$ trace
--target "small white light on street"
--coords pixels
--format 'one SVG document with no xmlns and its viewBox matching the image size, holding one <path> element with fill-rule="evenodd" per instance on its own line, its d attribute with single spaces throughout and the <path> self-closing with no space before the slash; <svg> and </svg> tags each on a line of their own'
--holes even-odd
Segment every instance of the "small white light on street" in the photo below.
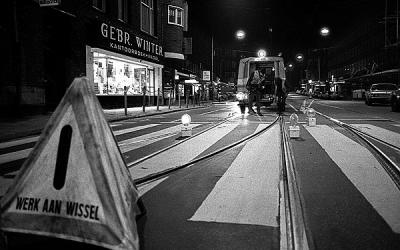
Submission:
<svg viewBox="0 0 400 250">
<path fill-rule="evenodd" d="M 181 121 L 184 126 L 186 126 L 190 125 L 191 121 L 191 116 L 188 114 L 184 114 L 183 116 L 182 114 Z"/>
<path fill-rule="evenodd" d="M 293 113 L 290 117 L 289 133 L 289 137 L 292 138 L 299 138 L 300 136 L 300 129 L 298 125 L 298 118 L 297 114 Z"/>
<path fill-rule="evenodd" d="M 188 114 L 184 114 L 183 116 L 182 114 L 181 121 L 183 126 L 181 128 L 181 137 L 188 137 L 192 136 L 192 128 L 189 126 L 191 122 L 191 116 Z"/>
<path fill-rule="evenodd" d="M 312 126 L 310 127 L 316 126 L 316 119 L 315 117 L 316 113 L 314 109 L 312 108 L 308 108 L 306 112 L 308 119 L 308 126 Z"/>
</svg>

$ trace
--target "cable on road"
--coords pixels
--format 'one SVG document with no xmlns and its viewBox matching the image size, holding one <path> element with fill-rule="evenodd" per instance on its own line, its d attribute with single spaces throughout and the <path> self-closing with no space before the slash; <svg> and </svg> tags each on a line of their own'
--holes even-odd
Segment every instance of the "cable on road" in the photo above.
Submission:
<svg viewBox="0 0 400 250">
<path fill-rule="evenodd" d="M 185 164 L 178 166 L 173 167 L 156 173 L 148 175 L 142 178 L 135 179 L 134 181 L 136 185 L 142 185 L 157 180 L 166 176 L 176 171 L 190 166 L 196 163 L 207 159 L 220 153 L 237 146 L 250 140 L 260 135 L 265 132 L 277 123 L 279 119 L 279 115 L 273 122 L 266 127 L 259 131 L 255 133 L 245 137 L 240 140 L 215 151 L 204 156 L 193 160 Z M 183 142 L 173 145 L 165 149 L 159 151 L 149 156 L 152 156 L 140 161 L 141 162 L 150 158 L 175 146 Z M 223 123 L 227 122 L 228 118 L 226 120 L 212 127 L 213 128 Z M 210 127 L 207 131 L 211 129 Z M 204 133 L 205 131 L 201 132 Z M 198 135 L 201 133 L 197 134 Z"/>
</svg>

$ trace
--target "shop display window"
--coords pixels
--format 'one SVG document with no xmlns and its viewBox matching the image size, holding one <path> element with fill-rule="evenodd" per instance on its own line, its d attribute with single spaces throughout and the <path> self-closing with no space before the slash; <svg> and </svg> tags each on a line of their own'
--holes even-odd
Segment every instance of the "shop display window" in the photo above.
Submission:
<svg viewBox="0 0 400 250">
<path fill-rule="evenodd" d="M 96 94 L 103 95 L 124 95 L 124 86 L 128 87 L 128 95 L 143 95 L 143 87 L 146 87 L 146 95 L 155 94 L 150 90 L 154 89 L 152 81 L 154 80 L 151 74 L 155 69 L 148 65 L 143 65 L 123 60 L 119 60 L 103 54 L 94 52 L 94 61 L 93 65 L 94 69 L 94 87 Z"/>
</svg>

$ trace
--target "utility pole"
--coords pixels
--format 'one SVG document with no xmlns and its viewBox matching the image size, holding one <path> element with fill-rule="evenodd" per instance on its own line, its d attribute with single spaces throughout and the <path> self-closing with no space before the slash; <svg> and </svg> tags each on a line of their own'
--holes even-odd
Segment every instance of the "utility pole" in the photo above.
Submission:
<svg viewBox="0 0 400 250">
<path fill-rule="evenodd" d="M 214 40 L 213 35 L 212 33 L 211 40 L 211 65 L 210 80 L 212 88 L 212 94 L 214 100 L 214 91 L 213 78 L 214 58 Z"/>
</svg>

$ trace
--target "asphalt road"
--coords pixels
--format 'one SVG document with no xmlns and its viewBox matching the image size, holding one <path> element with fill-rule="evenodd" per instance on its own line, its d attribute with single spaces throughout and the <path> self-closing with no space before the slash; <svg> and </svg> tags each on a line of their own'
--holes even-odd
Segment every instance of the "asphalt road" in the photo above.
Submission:
<svg viewBox="0 0 400 250">
<path fill-rule="evenodd" d="M 280 129 L 276 125 L 254 139 L 187 167 L 159 180 L 137 186 L 148 213 L 138 221 L 141 249 L 282 249 L 281 236 L 280 192 L 279 183 L 281 174 L 280 151 Z M 286 123 L 292 113 L 298 113 L 300 125 L 300 138 L 290 140 L 294 155 L 297 179 L 301 195 L 308 240 L 311 249 L 400 249 L 400 191 L 383 168 L 381 160 L 375 158 L 373 153 L 355 136 L 322 116 L 317 115 L 317 127 L 307 126 L 306 116 L 299 109 L 306 96 L 290 95 L 283 115 Z M 186 164 L 233 143 L 268 126 L 278 116 L 274 106 L 262 110 L 263 116 L 241 114 L 237 103 L 222 103 L 203 109 L 188 111 L 192 118 L 193 137 L 187 140 L 180 136 L 180 118 L 183 113 L 174 113 L 110 123 L 133 178 L 138 179 L 163 170 Z M 321 113 L 355 126 L 400 147 L 400 114 L 391 112 L 389 106 L 368 106 L 358 101 L 340 101 L 314 100 L 311 106 Z M 0 195 L 4 194 L 33 146 L 35 139 L 26 138 L 22 141 L 0 146 Z M 375 142 L 395 163 L 400 164 L 400 152 Z M 178 142 L 178 145 L 147 160 L 140 160 Z M 227 122 L 215 125 L 228 117 Z"/>
</svg>

